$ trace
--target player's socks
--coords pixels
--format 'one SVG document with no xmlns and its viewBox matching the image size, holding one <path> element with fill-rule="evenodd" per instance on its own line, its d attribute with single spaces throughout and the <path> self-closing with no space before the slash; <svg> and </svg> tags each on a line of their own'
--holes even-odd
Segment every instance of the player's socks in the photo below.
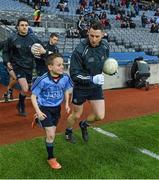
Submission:
<svg viewBox="0 0 159 180">
<path fill-rule="evenodd" d="M 27 114 L 25 111 L 25 100 L 26 96 L 20 93 L 19 96 L 19 101 L 17 105 L 17 109 L 19 113 L 19 115 L 24 116 L 28 115 Z"/>
<path fill-rule="evenodd" d="M 79 124 L 79 125 L 81 129 L 82 137 L 85 142 L 89 141 L 88 140 L 88 134 L 87 127 L 89 127 L 89 125 L 87 121 L 85 119 L 83 122 L 82 120 Z"/>
<path fill-rule="evenodd" d="M 84 120 L 80 122 L 82 127 L 89 127 L 90 125 L 87 120 Z"/>
<path fill-rule="evenodd" d="M 66 128 L 65 133 L 65 138 L 68 142 L 75 143 L 75 137 L 74 137 L 72 128 Z"/>
<path fill-rule="evenodd" d="M 13 91 L 14 90 L 10 88 L 8 91 L 8 92 L 10 95 Z"/>
<path fill-rule="evenodd" d="M 8 94 L 8 98 L 11 99 L 13 99 L 13 89 L 10 88 L 7 93 Z"/>
<path fill-rule="evenodd" d="M 54 158 L 53 151 L 54 148 L 53 143 L 50 143 L 46 142 L 46 147 L 48 155 L 48 160 Z"/>
</svg>

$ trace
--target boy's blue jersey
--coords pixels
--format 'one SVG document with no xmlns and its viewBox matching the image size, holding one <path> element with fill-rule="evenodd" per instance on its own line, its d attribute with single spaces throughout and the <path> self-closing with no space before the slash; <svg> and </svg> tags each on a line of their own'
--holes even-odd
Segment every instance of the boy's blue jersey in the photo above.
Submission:
<svg viewBox="0 0 159 180">
<path fill-rule="evenodd" d="M 58 106 L 61 104 L 64 99 L 64 95 L 65 91 L 71 88 L 72 86 L 72 82 L 69 76 L 66 74 L 61 75 L 59 79 L 56 81 L 54 80 L 50 74 L 51 73 L 46 73 L 40 77 L 37 78 L 32 86 L 31 91 L 32 89 L 32 94 L 36 95 L 37 97 L 38 104 L 41 106 L 53 107 Z"/>
</svg>

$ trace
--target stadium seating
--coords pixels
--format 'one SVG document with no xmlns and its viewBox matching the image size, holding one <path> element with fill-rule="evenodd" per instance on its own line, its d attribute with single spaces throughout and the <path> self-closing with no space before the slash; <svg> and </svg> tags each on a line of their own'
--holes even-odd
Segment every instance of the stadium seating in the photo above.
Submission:
<svg viewBox="0 0 159 180">
<path fill-rule="evenodd" d="M 12 0 L 1 0 L 0 10 L 4 10 L 9 12 L 8 13 L 13 11 L 28 12 L 33 12 L 33 9 L 29 6 L 26 4 L 18 2 L 20 1 Z"/>
<path fill-rule="evenodd" d="M 117 28 L 113 28 L 113 29 L 107 31 L 109 35 L 109 41 L 112 42 L 114 42 L 113 45 L 110 43 L 110 47 L 113 48 L 115 44 L 116 45 L 125 47 L 127 49 L 132 48 L 134 52 L 135 51 L 143 51 L 152 55 L 155 53 L 156 56 L 156 49 L 159 49 L 159 33 L 151 33 L 150 34 L 149 29 L 144 28 L 126 29 Z M 124 53 L 124 49 L 123 47 L 123 51 Z"/>
<path fill-rule="evenodd" d="M 110 45 L 110 52 L 139 52 L 143 51 L 151 55 L 159 55 L 159 46 L 158 42 L 159 38 L 159 33 L 149 33 L 149 28 L 141 28 L 141 17 L 142 11 L 140 11 L 140 14 L 133 19 L 137 26 L 135 29 L 126 28 L 121 30 L 119 21 L 114 21 L 115 15 L 110 14 L 109 10 L 105 10 L 107 14 L 107 16 L 110 21 L 112 28 L 107 30 L 106 30 L 109 36 L 108 40 Z M 52 32 L 56 32 L 64 37 L 59 44 L 59 48 L 61 52 L 69 52 L 71 53 L 76 46 L 80 41 L 76 37 L 67 41 L 65 37 L 67 28 L 76 26 L 77 15 L 75 15 L 76 8 L 79 4 L 79 0 L 69 1 L 68 0 L 69 12 L 61 12 L 56 8 L 59 0 L 49 0 L 50 6 L 44 7 L 46 11 L 42 14 L 42 18 L 41 27 L 37 28 L 32 27 L 36 35 L 43 41 L 47 41 L 50 33 Z M 28 18 L 31 23 L 31 27 L 33 24 L 32 16 L 33 8 L 24 3 L 22 3 L 17 0 L 1 0 L 0 13 L 0 17 L 5 17 L 7 21 L 13 22 L 11 28 L 14 28 L 16 22 L 18 18 L 22 15 Z M 147 17 L 151 17 L 154 15 L 154 11 L 147 11 L 146 14 Z M 0 35 L 2 38 L 6 32 L 4 34 L 5 28 L 1 27 L 1 31 Z M 64 42 L 62 42 L 63 40 L 64 38 Z M 70 17 L 72 18 L 67 18 Z"/>
</svg>

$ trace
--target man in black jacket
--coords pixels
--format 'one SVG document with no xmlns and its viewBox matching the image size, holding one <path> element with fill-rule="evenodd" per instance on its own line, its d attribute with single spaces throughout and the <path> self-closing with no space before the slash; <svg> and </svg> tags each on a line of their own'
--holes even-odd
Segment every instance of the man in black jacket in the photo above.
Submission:
<svg viewBox="0 0 159 180">
<path fill-rule="evenodd" d="M 103 119 L 105 115 L 105 103 L 102 88 L 103 83 L 104 85 L 104 76 L 102 73 L 103 65 L 105 61 L 109 55 L 109 46 L 107 41 L 103 40 L 104 34 L 101 23 L 97 21 L 91 24 L 88 34 L 88 38 L 80 43 L 75 49 L 71 57 L 70 70 L 70 75 L 74 84 L 72 101 L 74 109 L 72 113 L 68 118 L 67 122 L 67 126 L 66 130 L 65 135 L 66 140 L 73 143 L 74 139 L 72 131 L 73 126 L 76 120 L 80 118 L 83 112 L 83 106 L 84 102 L 89 101 L 92 108 L 92 113 L 84 120 L 79 123 L 80 129 L 81 127 L 82 137 L 84 141 L 88 141 L 88 136 L 87 127 L 92 123 L 99 120 Z"/>
<path fill-rule="evenodd" d="M 59 51 L 58 47 L 57 46 L 57 45 L 59 38 L 57 34 L 55 33 L 51 33 L 51 36 L 50 34 L 49 40 L 46 46 L 45 45 L 45 49 L 48 51 L 49 55 L 51 53 L 58 53 Z M 39 76 L 43 75 L 46 71 L 47 73 L 47 66 L 45 65 L 45 61 L 46 57 L 43 56 L 39 58 L 35 58 L 36 66 L 37 75 Z"/>
<path fill-rule="evenodd" d="M 32 72 L 34 65 L 34 57 L 32 53 L 31 52 L 31 46 L 35 43 L 40 43 L 40 42 L 36 36 L 32 33 L 28 33 L 28 29 L 29 25 L 28 20 L 25 18 L 19 18 L 17 24 L 17 33 L 16 33 L 8 38 L 6 45 L 3 52 L 3 60 L 8 69 L 12 69 L 15 73 L 18 82 L 21 88 L 21 91 L 19 95 L 19 101 L 17 105 L 17 109 L 20 116 L 26 116 L 25 105 L 25 101 L 27 91 L 28 93 L 29 87 L 30 82 L 31 84 L 32 78 Z M 41 46 L 40 52 L 41 54 L 45 54 L 46 53 L 45 49 Z"/>
</svg>

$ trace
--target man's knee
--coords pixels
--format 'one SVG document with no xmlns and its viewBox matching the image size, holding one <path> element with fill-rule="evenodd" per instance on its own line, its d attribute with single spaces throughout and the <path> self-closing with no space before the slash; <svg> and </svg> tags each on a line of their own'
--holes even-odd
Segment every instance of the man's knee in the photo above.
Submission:
<svg viewBox="0 0 159 180">
<path fill-rule="evenodd" d="M 103 114 L 99 115 L 97 115 L 96 118 L 97 121 L 100 121 L 104 119 L 105 115 Z"/>
<path fill-rule="evenodd" d="M 71 117 L 67 119 L 70 119 L 72 121 L 76 121 L 77 118 L 78 120 L 81 116 L 83 114 L 79 112 L 71 112 L 73 113 L 69 116 Z"/>
<path fill-rule="evenodd" d="M 79 119 L 81 117 L 82 113 L 80 112 L 75 112 L 74 115 L 76 119 Z"/>
<path fill-rule="evenodd" d="M 29 85 L 27 84 L 20 84 L 21 88 L 24 93 L 28 93 L 29 89 Z"/>
<path fill-rule="evenodd" d="M 29 88 L 27 87 L 23 87 L 22 90 L 25 94 L 26 93 L 29 91 Z"/>
<path fill-rule="evenodd" d="M 70 126 L 71 127 L 76 121 L 77 120 L 81 117 L 81 114 L 73 112 L 72 111 L 72 115 L 71 113 L 67 120 L 68 124 L 68 126 Z"/>
<path fill-rule="evenodd" d="M 46 137 L 47 141 L 47 142 L 52 143 L 54 140 L 54 135 L 50 135 Z"/>
</svg>

